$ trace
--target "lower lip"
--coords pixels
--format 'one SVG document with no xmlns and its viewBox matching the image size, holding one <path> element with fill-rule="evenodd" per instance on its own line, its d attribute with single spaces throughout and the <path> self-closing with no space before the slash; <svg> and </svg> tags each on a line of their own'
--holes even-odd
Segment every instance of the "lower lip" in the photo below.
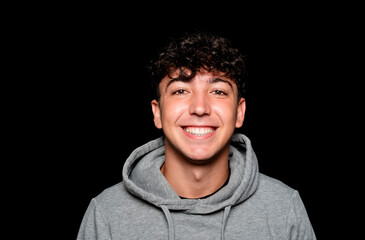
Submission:
<svg viewBox="0 0 365 240">
<path fill-rule="evenodd" d="M 216 129 L 212 132 L 206 135 L 201 136 L 195 135 L 192 134 L 187 132 L 182 128 L 181 128 L 182 130 L 189 138 L 202 140 L 205 139 L 207 139 L 213 136 L 215 133 L 217 129 Z"/>
</svg>

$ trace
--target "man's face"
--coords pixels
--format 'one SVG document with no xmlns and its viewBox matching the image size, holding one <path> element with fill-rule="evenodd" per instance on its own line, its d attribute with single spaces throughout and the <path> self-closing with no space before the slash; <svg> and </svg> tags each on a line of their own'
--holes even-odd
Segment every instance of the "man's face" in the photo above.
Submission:
<svg viewBox="0 0 365 240">
<path fill-rule="evenodd" d="M 159 83 L 160 97 L 160 101 L 152 100 L 152 108 L 154 116 L 154 121 L 157 128 L 162 128 L 165 136 L 166 151 L 174 151 L 175 156 L 181 156 L 188 159 L 201 162 L 212 159 L 224 151 L 229 149 L 229 144 L 235 128 L 241 127 L 243 123 L 245 111 L 245 100 L 242 98 L 237 102 L 237 87 L 234 81 L 220 75 L 215 75 L 210 72 L 203 71 L 198 73 L 188 82 L 184 82 L 180 80 L 173 80 L 167 76 Z"/>
</svg>

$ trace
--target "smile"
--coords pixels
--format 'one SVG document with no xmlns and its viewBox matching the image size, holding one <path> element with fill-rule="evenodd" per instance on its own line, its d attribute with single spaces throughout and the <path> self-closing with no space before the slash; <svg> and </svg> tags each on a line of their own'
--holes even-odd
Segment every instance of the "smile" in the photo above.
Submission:
<svg viewBox="0 0 365 240">
<path fill-rule="evenodd" d="M 186 132 L 195 136 L 205 136 L 210 134 L 214 132 L 216 128 L 210 127 L 183 127 L 183 130 Z"/>
</svg>

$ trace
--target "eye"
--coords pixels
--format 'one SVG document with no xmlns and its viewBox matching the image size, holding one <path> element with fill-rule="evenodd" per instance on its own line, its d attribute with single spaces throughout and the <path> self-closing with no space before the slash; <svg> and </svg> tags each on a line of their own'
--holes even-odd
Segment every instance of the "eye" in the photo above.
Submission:
<svg viewBox="0 0 365 240">
<path fill-rule="evenodd" d="M 215 95 L 223 96 L 227 95 L 227 93 L 223 91 L 219 90 L 214 90 L 212 93 Z"/>
<path fill-rule="evenodd" d="M 182 95 L 187 93 L 187 91 L 183 89 L 180 89 L 178 90 L 174 92 L 173 91 L 173 95 Z"/>
</svg>

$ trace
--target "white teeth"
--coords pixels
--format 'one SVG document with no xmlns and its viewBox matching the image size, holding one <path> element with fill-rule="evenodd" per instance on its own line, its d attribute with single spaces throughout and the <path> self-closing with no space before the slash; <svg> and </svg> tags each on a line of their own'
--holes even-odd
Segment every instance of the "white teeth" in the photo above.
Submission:
<svg viewBox="0 0 365 240">
<path fill-rule="evenodd" d="M 200 128 L 196 127 L 186 127 L 182 129 L 186 130 L 185 131 L 193 135 L 200 136 L 201 136 L 207 135 L 211 133 L 216 129 L 209 127 L 204 127 Z"/>
</svg>

